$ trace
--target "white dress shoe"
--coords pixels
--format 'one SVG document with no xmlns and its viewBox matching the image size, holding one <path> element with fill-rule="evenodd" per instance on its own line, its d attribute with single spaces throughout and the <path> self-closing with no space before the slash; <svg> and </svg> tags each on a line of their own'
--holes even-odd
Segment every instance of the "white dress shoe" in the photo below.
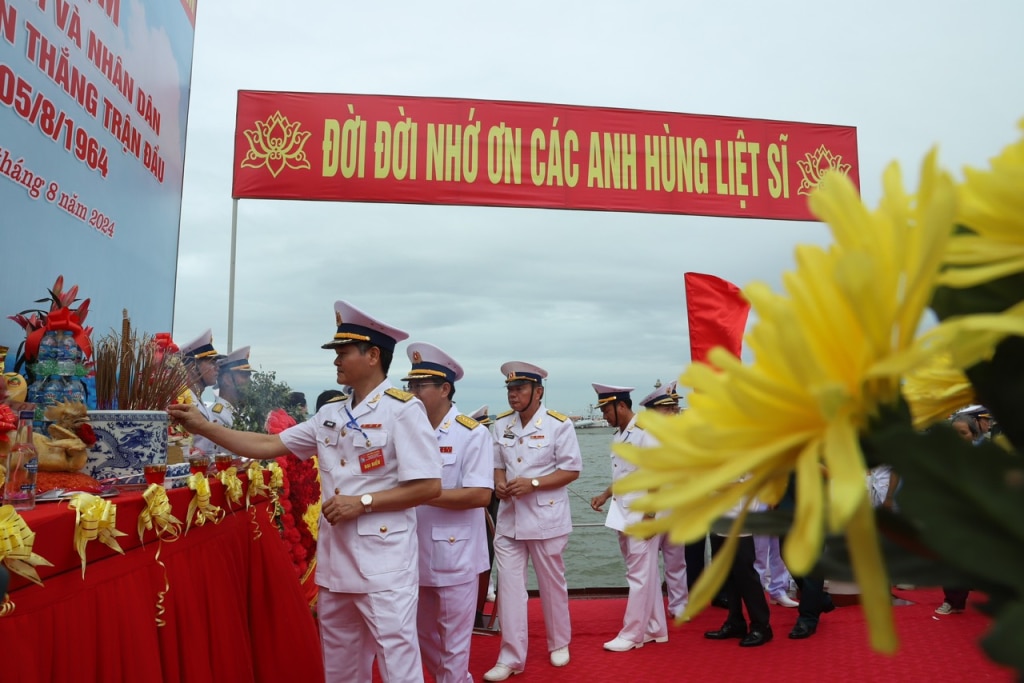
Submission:
<svg viewBox="0 0 1024 683">
<path fill-rule="evenodd" d="M 518 674 L 523 672 L 512 669 L 510 666 L 498 662 L 495 666 L 484 674 L 483 680 L 491 682 L 503 681 L 514 675 Z"/>
<path fill-rule="evenodd" d="M 567 646 L 555 650 L 550 653 L 550 662 L 552 666 L 558 667 L 562 667 L 568 664 L 570 660 L 569 651 Z"/>
<path fill-rule="evenodd" d="M 625 652 L 637 648 L 642 648 L 645 642 L 634 642 L 624 638 L 618 637 L 603 644 L 604 649 L 613 652 Z"/>
<path fill-rule="evenodd" d="M 791 608 L 799 606 L 799 602 L 791 598 L 785 594 L 780 594 L 780 595 L 771 599 L 771 603 L 781 605 L 781 606 Z"/>
<path fill-rule="evenodd" d="M 646 635 L 643 643 L 656 643 L 660 644 L 668 642 L 668 635 L 656 636 Z"/>
</svg>

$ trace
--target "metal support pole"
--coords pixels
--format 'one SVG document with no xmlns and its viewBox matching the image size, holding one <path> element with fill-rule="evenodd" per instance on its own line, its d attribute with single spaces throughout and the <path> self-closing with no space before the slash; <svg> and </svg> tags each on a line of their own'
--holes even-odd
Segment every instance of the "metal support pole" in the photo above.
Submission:
<svg viewBox="0 0 1024 683">
<path fill-rule="evenodd" d="M 227 354 L 233 350 L 234 295 L 235 289 L 236 250 L 237 234 L 238 199 L 233 199 L 232 211 L 231 232 L 230 262 L 229 269 L 229 290 L 228 313 L 227 348 Z"/>
</svg>

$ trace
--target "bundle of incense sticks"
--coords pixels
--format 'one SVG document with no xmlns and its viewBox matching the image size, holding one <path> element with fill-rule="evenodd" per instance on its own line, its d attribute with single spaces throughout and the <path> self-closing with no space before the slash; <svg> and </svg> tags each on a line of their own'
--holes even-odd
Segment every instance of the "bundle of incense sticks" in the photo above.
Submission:
<svg viewBox="0 0 1024 683">
<path fill-rule="evenodd" d="M 140 336 L 132 330 L 128 314 L 125 310 L 120 335 L 115 331 L 99 340 L 95 347 L 96 393 L 98 409 L 139 410 L 162 410 L 177 399 L 187 386 L 187 369 L 176 355 L 159 353 L 151 337 L 144 334 Z"/>
</svg>

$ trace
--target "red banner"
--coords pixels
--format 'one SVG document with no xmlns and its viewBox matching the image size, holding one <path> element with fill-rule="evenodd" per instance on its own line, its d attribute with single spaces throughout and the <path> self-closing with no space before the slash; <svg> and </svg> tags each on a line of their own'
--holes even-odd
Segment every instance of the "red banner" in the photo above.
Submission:
<svg viewBox="0 0 1024 683">
<path fill-rule="evenodd" d="M 805 199 L 827 169 L 841 170 L 859 186 L 856 129 L 851 127 L 740 118 L 532 103 L 393 96 L 239 91 L 232 197 L 582 209 L 803 220 L 812 220 Z"/>
</svg>

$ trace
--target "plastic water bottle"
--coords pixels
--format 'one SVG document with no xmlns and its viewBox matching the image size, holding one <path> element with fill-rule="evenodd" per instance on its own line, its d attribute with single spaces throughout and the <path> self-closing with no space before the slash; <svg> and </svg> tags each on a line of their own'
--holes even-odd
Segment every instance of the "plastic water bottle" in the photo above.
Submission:
<svg viewBox="0 0 1024 683">
<path fill-rule="evenodd" d="M 37 357 L 38 362 L 42 363 L 48 361 L 56 361 L 58 357 L 58 344 L 57 333 L 51 330 L 44 333 L 39 345 Z"/>
<path fill-rule="evenodd" d="M 76 402 L 85 404 L 86 401 L 85 388 L 82 382 L 76 378 L 67 379 L 67 385 L 65 389 L 65 401 Z"/>
<path fill-rule="evenodd" d="M 3 492 L 3 503 L 12 505 L 18 511 L 35 509 L 36 501 L 36 485 L 38 466 L 38 456 L 33 440 L 33 411 L 22 411 L 19 415 L 19 420 L 16 439 L 6 460 L 6 476 Z"/>
<path fill-rule="evenodd" d="M 64 384 L 59 376 L 53 374 L 46 382 L 43 387 L 40 403 L 45 407 L 51 406 L 63 401 L 65 398 L 65 389 Z"/>
<path fill-rule="evenodd" d="M 72 333 L 64 331 L 59 333 L 58 338 L 57 361 L 58 374 L 65 376 L 74 376 L 79 357 L 79 351 L 77 343 Z"/>
</svg>

